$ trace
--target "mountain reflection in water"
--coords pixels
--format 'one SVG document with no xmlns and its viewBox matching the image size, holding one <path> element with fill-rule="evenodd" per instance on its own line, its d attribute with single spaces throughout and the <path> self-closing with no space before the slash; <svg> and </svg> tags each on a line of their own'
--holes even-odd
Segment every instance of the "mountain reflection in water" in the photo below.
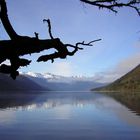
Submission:
<svg viewBox="0 0 140 140">
<path fill-rule="evenodd" d="M 1 93 L 0 98 L 0 139 L 6 139 L 19 140 L 29 139 L 32 140 L 44 139 L 55 140 L 59 139 L 63 140 L 68 139 L 75 140 L 79 140 L 83 139 L 88 140 L 98 139 L 100 140 L 105 139 L 118 140 L 122 139 L 131 140 L 140 140 L 140 117 L 135 113 L 123 105 L 112 98 L 101 94 L 96 93 L 84 92 L 47 92 L 33 92 Z"/>
</svg>

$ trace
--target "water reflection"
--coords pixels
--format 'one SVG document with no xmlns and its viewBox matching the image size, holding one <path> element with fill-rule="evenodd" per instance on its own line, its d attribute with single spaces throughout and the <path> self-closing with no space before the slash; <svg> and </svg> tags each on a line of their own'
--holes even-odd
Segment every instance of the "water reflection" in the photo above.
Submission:
<svg viewBox="0 0 140 140">
<path fill-rule="evenodd" d="M 113 92 L 107 92 L 109 93 L 105 93 L 105 94 L 110 96 L 117 100 L 119 102 L 123 104 L 129 108 L 136 113 L 138 114 L 136 115 L 140 115 L 140 93 L 138 92 L 115 92 L 111 93 Z"/>
<path fill-rule="evenodd" d="M 116 102 L 113 98 L 103 95 L 95 93 L 85 92 L 66 92 L 68 93 L 62 92 L 47 92 L 49 93 L 43 92 L 39 92 L 39 93 L 34 91 L 34 92 L 24 92 L 17 93 L 13 92 L 1 94 L 0 99 L 0 109 L 2 110 L 9 110 L 30 111 L 42 109 L 48 109 L 57 108 L 57 112 L 59 107 L 59 110 L 60 114 L 64 114 L 64 110 L 69 110 L 71 106 L 73 106 L 81 109 L 86 107 L 88 110 L 88 107 L 92 106 L 92 109 L 95 111 L 107 112 L 112 113 L 112 112 L 119 117 L 120 117 L 126 121 L 129 120 L 129 123 L 131 119 L 134 123 L 137 117 L 134 115 L 133 115 L 130 117 L 128 117 L 128 115 L 130 116 L 131 115 L 130 110 L 118 102 Z M 136 124 L 140 122 L 137 122 L 136 120 Z M 1 113 L 2 115 L 4 111 Z"/>
<path fill-rule="evenodd" d="M 33 140 L 44 139 L 55 140 L 59 139 L 63 140 L 67 139 L 78 140 L 84 139 L 87 140 L 91 140 L 95 139 L 99 140 L 106 139 L 117 140 L 121 139 L 134 140 L 140 140 L 140 117 L 135 114 L 130 110 L 123 105 L 116 101 L 112 98 L 98 93 L 82 92 L 29 92 L 23 93 L 5 93 L 0 95 L 0 138 L 5 139 L 9 138 L 13 140 L 19 139 L 22 140 L 27 139 Z"/>
<path fill-rule="evenodd" d="M 47 109 L 56 107 L 64 105 L 69 105 L 76 106 L 82 108 L 85 106 L 90 105 L 90 104 L 94 105 L 98 108 L 104 108 L 102 109 L 108 108 L 106 109 L 113 108 L 121 106 L 111 98 L 106 96 L 94 93 L 95 94 L 93 94 L 89 92 L 46 92 L 26 92 L 26 94 L 23 92 L 18 93 L 20 92 L 14 93 L 16 92 L 10 92 L 10 94 L 8 93 L 1 93 L 0 96 L 0 109 L 12 109 L 27 110 L 31 110 L 39 108 L 42 108 Z"/>
<path fill-rule="evenodd" d="M 15 118 L 15 113 L 14 113 L 11 111 L 0 111 L 0 125 L 5 124 L 3 125 L 8 124 L 10 124 L 14 122 L 16 117 Z"/>
</svg>

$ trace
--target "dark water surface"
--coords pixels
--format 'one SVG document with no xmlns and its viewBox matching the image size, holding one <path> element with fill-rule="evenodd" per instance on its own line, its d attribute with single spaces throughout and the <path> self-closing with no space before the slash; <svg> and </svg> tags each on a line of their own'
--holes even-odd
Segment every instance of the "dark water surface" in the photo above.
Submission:
<svg viewBox="0 0 140 140">
<path fill-rule="evenodd" d="M 15 93 L 2 93 L 1 91 L 0 98 L 0 140 L 140 140 L 140 117 L 134 112 L 112 98 L 98 93 L 82 92 L 29 92 L 23 93 L 19 92 Z"/>
</svg>

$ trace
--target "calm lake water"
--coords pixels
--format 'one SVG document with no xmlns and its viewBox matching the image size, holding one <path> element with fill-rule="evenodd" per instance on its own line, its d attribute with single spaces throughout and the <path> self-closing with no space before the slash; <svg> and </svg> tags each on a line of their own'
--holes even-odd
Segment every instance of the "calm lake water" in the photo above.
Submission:
<svg viewBox="0 0 140 140">
<path fill-rule="evenodd" d="M 0 140 L 140 140 L 140 117 L 134 112 L 112 98 L 101 94 L 88 92 L 43 92 L 7 93 L 0 93 Z"/>
</svg>

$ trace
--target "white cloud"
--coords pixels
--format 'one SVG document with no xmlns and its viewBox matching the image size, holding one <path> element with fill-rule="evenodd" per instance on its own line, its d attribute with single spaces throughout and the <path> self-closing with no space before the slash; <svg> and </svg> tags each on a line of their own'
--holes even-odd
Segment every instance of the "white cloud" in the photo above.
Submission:
<svg viewBox="0 0 140 140">
<path fill-rule="evenodd" d="M 119 76 L 120 78 L 120 75 L 111 73 L 112 72 L 106 72 L 108 71 L 104 72 L 100 72 L 95 74 L 93 78 L 94 81 L 101 83 L 110 83 L 117 79 Z"/>
<path fill-rule="evenodd" d="M 52 65 L 50 69 L 49 67 L 49 72 L 54 73 L 52 74 L 67 76 L 72 76 L 74 70 L 73 69 L 72 65 L 70 63 L 66 62 L 57 62 L 53 64 Z"/>
<path fill-rule="evenodd" d="M 117 64 L 116 65 L 115 67 L 111 68 L 108 70 L 104 72 L 100 72 L 95 74 L 94 76 L 94 80 L 98 82 L 106 83 L 107 81 L 107 83 L 112 82 L 117 79 L 121 77 L 122 76 L 127 73 L 134 68 L 139 64 L 140 64 L 140 54 L 136 53 L 138 54 L 133 54 L 133 55 L 121 61 Z"/>
<path fill-rule="evenodd" d="M 140 54 L 138 53 L 136 53 L 124 59 L 117 64 L 113 67 L 107 69 L 106 71 L 100 72 L 95 73 L 93 77 L 92 76 L 93 81 L 104 83 L 109 83 L 114 81 L 122 76 L 134 68 L 139 64 L 140 64 Z M 49 72 L 57 75 L 67 76 L 71 76 L 75 75 L 75 72 L 77 72 L 77 66 L 75 66 L 68 62 L 55 62 L 55 63 L 50 65 L 52 66 L 48 68 L 50 69 L 47 69 Z"/>
<path fill-rule="evenodd" d="M 114 69 L 114 71 L 121 75 L 126 73 L 133 69 L 135 67 L 139 64 L 140 64 L 140 54 L 138 53 L 136 54 L 135 54 L 123 60 L 119 63 L 118 63 Z"/>
</svg>

